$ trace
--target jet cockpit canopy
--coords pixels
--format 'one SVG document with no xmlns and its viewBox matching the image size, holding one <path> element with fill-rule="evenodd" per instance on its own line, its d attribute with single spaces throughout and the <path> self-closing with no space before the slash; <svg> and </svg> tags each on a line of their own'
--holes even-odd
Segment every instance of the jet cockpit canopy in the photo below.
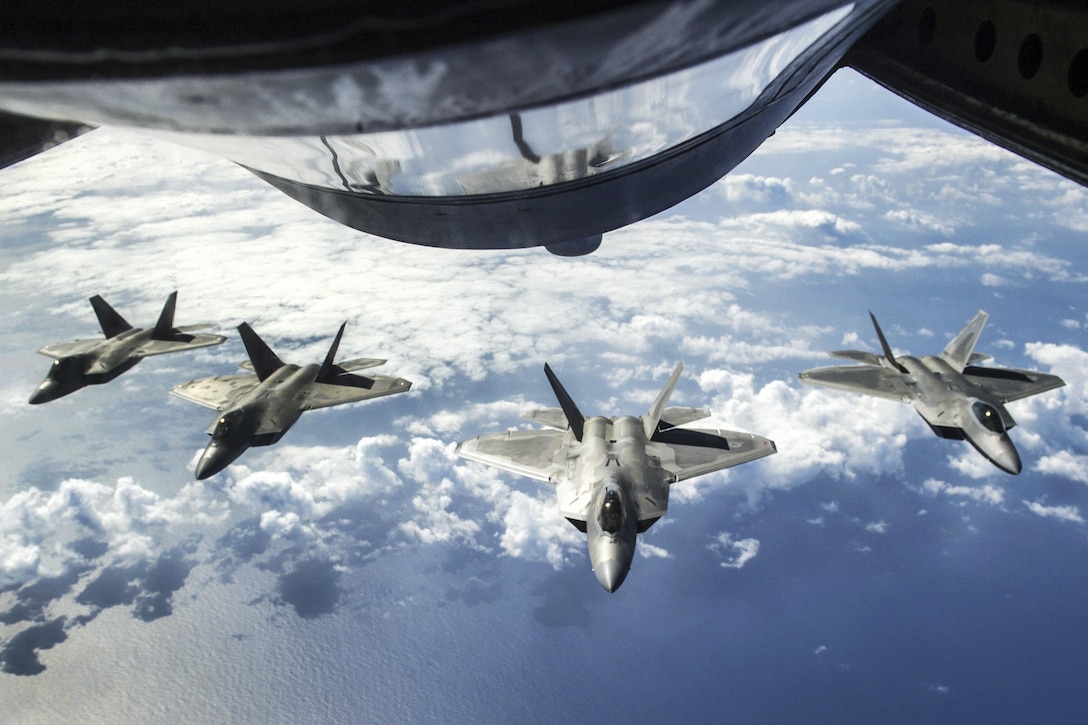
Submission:
<svg viewBox="0 0 1088 725">
<path fill-rule="evenodd" d="M 1006 427 L 1000 413 L 994 406 L 982 401 L 975 401 L 972 406 L 972 412 L 975 418 L 986 428 L 992 432 L 1002 434 L 1006 432 Z"/>
</svg>

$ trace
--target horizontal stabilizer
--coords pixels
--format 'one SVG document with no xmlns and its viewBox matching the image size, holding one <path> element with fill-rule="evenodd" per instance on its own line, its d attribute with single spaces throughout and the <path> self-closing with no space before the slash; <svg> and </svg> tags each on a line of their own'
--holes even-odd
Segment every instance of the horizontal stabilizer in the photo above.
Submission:
<svg viewBox="0 0 1088 725">
<path fill-rule="evenodd" d="M 676 406 L 669 406 L 663 412 L 662 419 L 668 421 L 671 426 L 678 426 L 710 417 L 711 413 L 706 409 Z"/>
<path fill-rule="evenodd" d="M 384 365 L 387 361 L 386 359 L 364 358 L 355 358 L 355 359 L 344 361 L 336 364 L 333 367 L 337 374 L 341 374 Z"/>
<path fill-rule="evenodd" d="M 519 416 L 526 420 L 532 421 L 549 428 L 562 431 L 568 430 L 569 424 L 565 414 L 561 409 L 555 408 L 550 408 L 546 409 L 537 409 L 525 411 Z"/>
<path fill-rule="evenodd" d="M 882 366 L 882 357 L 871 352 L 852 350 L 842 350 L 840 351 L 834 351 L 827 353 L 832 357 L 851 360 L 865 364 L 875 366 Z"/>
</svg>

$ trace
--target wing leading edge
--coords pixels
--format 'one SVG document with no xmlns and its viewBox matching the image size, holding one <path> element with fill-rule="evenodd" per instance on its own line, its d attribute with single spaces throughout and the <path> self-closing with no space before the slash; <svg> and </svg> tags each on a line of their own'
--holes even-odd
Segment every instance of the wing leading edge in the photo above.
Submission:
<svg viewBox="0 0 1088 725">
<path fill-rule="evenodd" d="M 678 444 L 651 443 L 650 448 L 659 458 L 661 467 L 671 473 L 671 484 L 741 464 L 776 453 L 777 449 L 774 442 L 766 438 L 748 433 L 723 430 L 696 430 L 692 432 L 724 439 L 728 442 L 728 449 Z"/>
<path fill-rule="evenodd" d="M 556 474 L 565 469 L 569 438 L 566 431 L 550 430 L 517 430 L 479 436 L 458 444 L 454 453 L 467 459 L 490 465 L 503 470 L 544 482 L 555 482 Z"/>
<path fill-rule="evenodd" d="M 867 366 L 837 366 L 814 369 L 799 374 L 799 378 L 806 383 L 834 389 L 865 394 L 897 401 L 906 401 L 912 398 L 912 393 L 905 380 L 905 375 L 889 368 Z"/>
</svg>

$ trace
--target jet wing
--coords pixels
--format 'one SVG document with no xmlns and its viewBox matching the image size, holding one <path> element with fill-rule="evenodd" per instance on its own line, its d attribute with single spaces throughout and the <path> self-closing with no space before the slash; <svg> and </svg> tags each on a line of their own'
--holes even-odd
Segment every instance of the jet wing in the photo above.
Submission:
<svg viewBox="0 0 1088 725">
<path fill-rule="evenodd" d="M 91 353 L 101 348 L 103 344 L 103 338 L 96 339 L 80 339 L 50 344 L 40 348 L 37 352 L 42 355 L 58 359 L 66 357 Z"/>
<path fill-rule="evenodd" d="M 214 334 L 196 334 L 198 335 L 186 336 L 190 339 L 164 340 L 149 339 L 133 351 L 133 356 L 144 357 L 170 353 L 217 345 L 226 341 L 226 337 Z"/>
<path fill-rule="evenodd" d="M 369 358 L 359 358 L 335 364 L 337 374 L 349 373 L 358 370 L 379 366 L 385 364 L 388 360 Z M 239 367 L 250 371 L 254 371 L 254 367 L 251 361 L 247 360 L 239 364 Z"/>
<path fill-rule="evenodd" d="M 1060 377 L 1032 371 L 1009 368 L 992 368 L 968 367 L 962 372 L 966 378 L 1002 402 L 1014 401 L 1064 386 L 1065 382 Z"/>
<path fill-rule="evenodd" d="M 554 430 L 518 430 L 480 436 L 458 444 L 455 452 L 461 457 L 544 482 L 555 482 L 557 474 L 565 469 L 569 436 L 566 432 Z"/>
<path fill-rule="evenodd" d="M 647 450 L 659 458 L 661 467 L 673 475 L 671 482 L 677 482 L 744 463 L 776 453 L 776 447 L 773 441 L 756 435 L 741 432 L 721 430 L 701 430 L 697 432 L 725 438 L 728 442 L 728 449 L 675 444 L 651 443 Z"/>
<path fill-rule="evenodd" d="M 913 392 L 906 381 L 908 376 L 889 368 L 869 366 L 836 366 L 811 370 L 800 373 L 799 378 L 805 383 L 851 392 L 860 393 L 898 401 L 907 401 L 913 398 Z"/>
<path fill-rule="evenodd" d="M 403 379 L 386 376 L 363 377 L 359 376 L 345 376 L 345 384 L 323 383 L 315 382 L 308 385 L 304 393 L 304 399 L 300 406 L 302 410 L 312 410 L 361 401 L 409 391 L 412 383 Z"/>
<path fill-rule="evenodd" d="M 259 381 L 255 375 L 227 375 L 198 379 L 176 385 L 170 390 L 171 394 L 194 403 L 217 410 L 221 410 L 232 407 L 248 392 L 257 385 Z"/>
</svg>

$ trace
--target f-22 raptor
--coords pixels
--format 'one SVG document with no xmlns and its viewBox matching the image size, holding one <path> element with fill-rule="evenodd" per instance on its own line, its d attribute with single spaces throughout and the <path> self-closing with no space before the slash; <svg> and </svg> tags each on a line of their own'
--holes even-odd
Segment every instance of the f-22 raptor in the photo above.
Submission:
<svg viewBox="0 0 1088 725">
<path fill-rule="evenodd" d="M 1063 386 L 1065 381 L 1056 376 L 1027 370 L 976 366 L 991 357 L 974 351 L 974 347 L 988 318 L 986 312 L 980 311 L 938 355 L 918 358 L 905 355 L 895 357 L 874 315 L 870 315 L 883 351 L 883 357 L 870 352 L 849 350 L 830 352 L 831 356 L 854 360 L 865 365 L 826 367 L 800 373 L 801 382 L 910 403 L 939 437 L 966 441 L 1001 470 L 1016 475 L 1023 469 L 1021 459 L 1007 432 L 1016 424 L 1004 404 Z"/>
<path fill-rule="evenodd" d="M 206 431 L 212 438 L 194 469 L 197 479 L 205 479 L 222 470 L 252 446 L 266 446 L 276 443 L 299 418 L 304 411 L 350 403 L 408 391 L 412 383 L 401 378 L 355 375 L 351 371 L 383 365 L 386 360 L 366 358 L 355 359 L 336 364 L 335 357 L 346 323 L 342 324 L 323 363 L 301 366 L 283 363 L 246 322 L 237 327 L 251 361 L 241 365 L 255 374 L 219 376 L 199 379 L 176 385 L 170 392 L 178 397 L 223 412 Z"/>
<path fill-rule="evenodd" d="M 560 514 L 586 535 L 591 564 L 600 585 L 611 594 L 623 583 L 631 567 L 638 535 L 666 514 L 670 484 L 767 456 L 776 452 L 774 442 L 752 434 L 721 430 L 696 430 L 676 427 L 711 415 L 704 409 L 665 407 L 684 367 L 679 364 L 647 413 L 639 417 L 585 417 L 546 363 L 544 371 L 562 408 L 527 411 L 522 417 L 544 425 L 551 430 L 521 430 L 485 435 L 460 443 L 455 451 L 462 457 L 555 485 Z"/>
<path fill-rule="evenodd" d="M 29 399 L 29 404 L 42 404 L 70 394 L 88 385 L 104 384 L 113 380 L 136 365 L 144 357 L 222 344 L 227 338 L 213 334 L 189 334 L 195 331 L 210 328 L 210 323 L 175 328 L 173 324 L 177 295 L 176 291 L 169 295 L 156 324 L 152 329 L 134 328 L 98 294 L 89 299 L 106 339 L 81 339 L 51 344 L 42 348 L 37 352 L 55 359 L 46 377 Z"/>
</svg>

